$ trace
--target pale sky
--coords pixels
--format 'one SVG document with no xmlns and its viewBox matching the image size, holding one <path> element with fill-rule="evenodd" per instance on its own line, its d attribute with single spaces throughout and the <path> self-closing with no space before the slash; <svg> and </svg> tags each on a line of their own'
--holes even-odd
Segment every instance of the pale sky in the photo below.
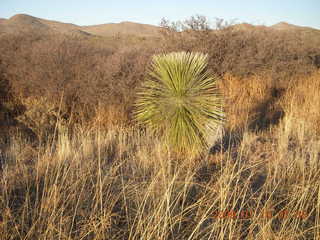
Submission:
<svg viewBox="0 0 320 240">
<path fill-rule="evenodd" d="M 197 14 L 206 16 L 213 21 L 216 17 L 228 20 L 236 19 L 238 23 L 243 22 L 257 24 L 272 25 L 282 21 L 301 26 L 308 26 L 320 29 L 320 0 L 233 0 L 182 0 L 164 0 L 160 1 L 146 0 L 93 0 L 89 1 L 81 0 L 21 0 L 1 0 L 0 7 L 0 18 L 9 18 L 14 15 L 20 13 L 28 14 L 36 17 L 81 25 L 90 25 L 126 21 L 130 21 L 158 25 L 163 17 L 172 21 L 183 20 L 193 15 Z"/>
</svg>

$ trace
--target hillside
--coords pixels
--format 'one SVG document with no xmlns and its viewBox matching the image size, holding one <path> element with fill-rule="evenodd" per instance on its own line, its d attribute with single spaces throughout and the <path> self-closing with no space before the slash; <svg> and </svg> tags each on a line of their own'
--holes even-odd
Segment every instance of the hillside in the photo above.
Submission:
<svg viewBox="0 0 320 240">
<path fill-rule="evenodd" d="M 114 23 L 97 25 L 89 26 L 82 27 L 81 29 L 87 32 L 95 35 L 104 36 L 113 36 L 118 34 L 129 35 L 150 36 L 157 36 L 159 33 L 159 27 L 154 26 L 146 24 L 143 24 L 131 22 L 123 22 L 119 23 Z"/>
<path fill-rule="evenodd" d="M 30 16 L 22 14 L 20 14 L 14 16 L 7 20 L 3 21 L 0 22 L 0 32 L 5 33 L 27 32 L 30 31 L 41 31 L 45 32 L 49 31 L 49 27 L 42 23 L 41 23 L 40 19 Z"/>
<path fill-rule="evenodd" d="M 73 24 L 63 23 L 55 21 L 51 21 L 31 16 L 24 14 L 17 14 L 12 17 L 8 20 L 0 21 L 0 33 L 22 33 L 33 32 L 45 34 L 55 33 L 59 33 L 71 35 L 78 35 L 81 36 L 89 34 L 81 30 L 78 26 Z"/>
<path fill-rule="evenodd" d="M 65 23 L 57 21 L 48 20 L 35 17 L 25 14 L 17 14 L 8 19 L 0 18 L 0 33 L 9 33 L 34 32 L 46 34 L 51 33 L 56 33 L 79 36 L 87 36 L 94 35 L 92 36 L 112 37 L 120 34 L 124 36 L 133 35 L 140 37 L 145 37 L 160 36 L 160 27 L 152 25 L 125 21 L 120 23 L 110 23 L 85 26 L 81 26 L 69 23 Z M 298 34 L 305 39 L 310 39 L 314 45 L 320 43 L 320 30 L 308 27 L 303 27 L 283 22 L 268 27 L 264 26 L 258 26 L 246 23 L 237 24 L 230 27 L 235 30 L 247 31 L 274 30 L 278 30 L 282 32 L 289 32 Z"/>
<path fill-rule="evenodd" d="M 73 24 L 54 21 L 38 18 L 29 15 L 23 14 L 17 14 L 7 20 L 5 19 L 0 19 L 0 33 L 38 32 L 45 34 L 50 33 L 60 33 L 70 35 L 89 36 L 87 35 L 108 36 L 114 36 L 118 34 L 126 35 L 149 36 L 157 36 L 159 33 L 159 27 L 154 26 L 150 25 L 130 22 L 113 23 L 89 26 L 80 26 Z"/>
<path fill-rule="evenodd" d="M 280 22 L 271 26 L 270 27 L 270 28 L 278 30 L 304 30 L 315 31 L 319 31 L 319 30 L 309 27 L 305 27 L 299 26 L 285 22 Z"/>
</svg>

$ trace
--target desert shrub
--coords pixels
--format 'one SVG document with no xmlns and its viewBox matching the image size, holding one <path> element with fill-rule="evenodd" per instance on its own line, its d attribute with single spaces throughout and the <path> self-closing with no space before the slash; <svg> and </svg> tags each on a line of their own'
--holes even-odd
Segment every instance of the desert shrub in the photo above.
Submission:
<svg viewBox="0 0 320 240">
<path fill-rule="evenodd" d="M 172 22 L 165 20 L 162 22 L 164 43 L 164 48 L 170 51 L 192 51 L 207 52 L 209 56 L 209 62 L 208 67 L 221 76 L 228 73 L 238 77 L 244 77 L 254 74 L 268 71 L 273 78 L 279 81 L 279 79 L 286 79 L 297 74 L 301 75 L 310 73 L 317 69 L 316 56 L 320 54 L 319 43 L 319 34 L 317 31 L 298 29 L 293 31 L 279 30 L 262 26 L 255 26 L 248 24 L 237 24 L 217 20 L 215 25 L 210 24 L 206 18 L 199 16 L 182 21 Z"/>
<path fill-rule="evenodd" d="M 152 132 L 161 133 L 177 153 L 199 153 L 203 147 L 208 145 L 207 136 L 213 135 L 217 126 L 223 121 L 222 98 L 217 91 L 216 78 L 206 71 L 207 61 L 207 55 L 199 53 L 193 53 L 180 52 L 154 56 L 149 75 L 147 79 L 138 92 L 138 98 L 136 102 L 135 116 L 138 121 L 146 125 Z"/>
<path fill-rule="evenodd" d="M 17 107 L 17 102 L 15 100 L 12 87 L 4 71 L 4 66 L 0 59 L 0 122 L 3 123 L 9 121 L 9 118 L 20 113 L 21 111 L 22 110 Z"/>
<path fill-rule="evenodd" d="M 3 66 L 0 60 L 0 152 L 10 145 L 12 137 L 18 133 L 27 140 L 35 141 L 35 136 L 31 130 L 23 124 L 16 119 L 20 116 L 23 115 L 26 109 L 24 105 L 21 102 L 19 98 L 15 95 L 11 84 L 3 70 Z"/>
<path fill-rule="evenodd" d="M 134 89 L 137 84 L 144 77 L 146 64 L 153 53 L 160 50 L 149 47 L 134 45 L 120 48 L 114 43 L 108 44 L 109 40 L 101 39 L 84 39 L 70 36 L 54 35 L 34 36 L 8 35 L 0 39 L 0 45 L 1 58 L 5 64 L 4 69 L 14 91 L 14 95 L 21 96 L 21 98 L 50 99 L 50 103 L 57 109 L 61 105 L 61 110 L 71 124 L 82 124 L 95 123 L 97 118 L 101 120 L 101 116 L 108 114 L 108 119 L 102 125 L 107 126 L 109 122 L 120 124 L 127 124 L 130 120 L 130 113 L 134 96 Z M 21 117 L 26 120 L 31 118 L 26 115 Z M 102 113 L 97 113 L 98 105 Z M 119 41 L 121 45 L 124 40 Z M 29 112 L 35 110 L 31 108 Z M 41 125 L 40 121 L 37 125 Z"/>
<path fill-rule="evenodd" d="M 64 113 L 59 108 L 59 106 L 57 106 L 48 99 L 44 97 L 29 97 L 27 98 L 22 98 L 21 102 L 25 107 L 26 109 L 24 113 L 16 118 L 16 119 L 22 123 L 34 132 L 39 140 L 46 141 L 54 132 L 57 127 L 67 126 L 67 120 L 63 117 Z"/>
<path fill-rule="evenodd" d="M 4 122 L 6 118 L 6 110 L 4 108 L 5 102 L 7 102 L 9 93 L 9 89 L 8 80 L 5 79 L 0 69 L 0 122 Z"/>
<path fill-rule="evenodd" d="M 220 20 L 214 25 L 208 23 L 208 18 L 201 16 L 195 16 L 172 27 L 163 29 L 163 39 L 155 41 L 151 38 L 140 39 L 121 35 L 116 38 L 88 37 L 84 38 L 57 34 L 40 34 L 36 33 L 6 34 L 0 35 L 0 58 L 3 72 L 6 76 L 6 80 L 11 87 L 13 96 L 19 96 L 19 101 L 23 98 L 36 97 L 44 97 L 57 107 L 61 104 L 61 109 L 70 124 L 99 124 L 105 127 L 115 124 L 128 125 L 132 123 L 131 115 L 133 102 L 135 97 L 136 87 L 145 76 L 148 63 L 154 54 L 182 51 L 204 52 L 208 54 L 208 69 L 222 77 L 229 73 L 236 78 L 250 81 L 256 74 L 269 77 L 256 78 L 269 81 L 266 85 L 278 88 L 286 88 L 288 79 L 292 76 L 309 74 L 317 68 L 317 57 L 320 53 L 319 46 L 316 33 L 289 31 L 280 31 L 261 26 L 255 27 L 248 25 L 234 25 Z M 12 109 L 18 109 L 17 105 L 10 101 L 8 107 Z"/>
</svg>

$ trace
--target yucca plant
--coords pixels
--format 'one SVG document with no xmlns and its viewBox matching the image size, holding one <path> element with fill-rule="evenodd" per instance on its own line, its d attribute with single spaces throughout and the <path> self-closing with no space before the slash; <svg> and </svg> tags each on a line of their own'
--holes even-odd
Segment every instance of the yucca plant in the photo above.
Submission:
<svg viewBox="0 0 320 240">
<path fill-rule="evenodd" d="M 154 133 L 161 134 L 170 145 L 175 152 L 186 154 L 198 154 L 209 144 L 207 139 L 210 135 L 215 134 L 216 127 L 221 124 L 224 118 L 224 113 L 222 109 L 222 97 L 218 92 L 216 81 L 217 77 L 206 70 L 207 64 L 207 55 L 200 53 L 175 52 L 167 54 L 155 55 L 149 69 L 148 77 L 137 93 L 134 116 L 138 123 L 145 125 L 150 130 Z"/>
</svg>

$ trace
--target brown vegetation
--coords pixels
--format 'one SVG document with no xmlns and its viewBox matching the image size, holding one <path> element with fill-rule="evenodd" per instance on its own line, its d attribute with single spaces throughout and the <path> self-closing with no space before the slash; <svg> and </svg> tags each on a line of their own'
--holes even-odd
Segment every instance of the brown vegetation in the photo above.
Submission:
<svg viewBox="0 0 320 240">
<path fill-rule="evenodd" d="M 183 32 L 178 32 L 170 27 L 162 29 L 161 39 L 122 36 L 104 37 L 63 34 L 55 32 L 17 32 L 0 34 L 0 240 L 24 239 L 256 239 L 318 239 L 320 235 L 320 104 L 320 74 L 316 59 L 320 56 L 319 33 L 315 30 L 284 31 L 260 26 L 229 27 L 221 24 L 219 30 L 211 30 L 201 19 L 190 19 Z M 136 88 L 145 77 L 145 70 L 153 54 L 179 50 L 204 52 L 209 54 L 209 70 L 216 72 L 221 78 L 219 84 L 225 97 L 227 121 L 220 140 L 214 143 L 205 159 L 176 159 L 170 150 L 155 136 L 135 127 L 131 117 Z M 240 216 L 241 212 L 248 213 L 246 217 Z"/>
</svg>

